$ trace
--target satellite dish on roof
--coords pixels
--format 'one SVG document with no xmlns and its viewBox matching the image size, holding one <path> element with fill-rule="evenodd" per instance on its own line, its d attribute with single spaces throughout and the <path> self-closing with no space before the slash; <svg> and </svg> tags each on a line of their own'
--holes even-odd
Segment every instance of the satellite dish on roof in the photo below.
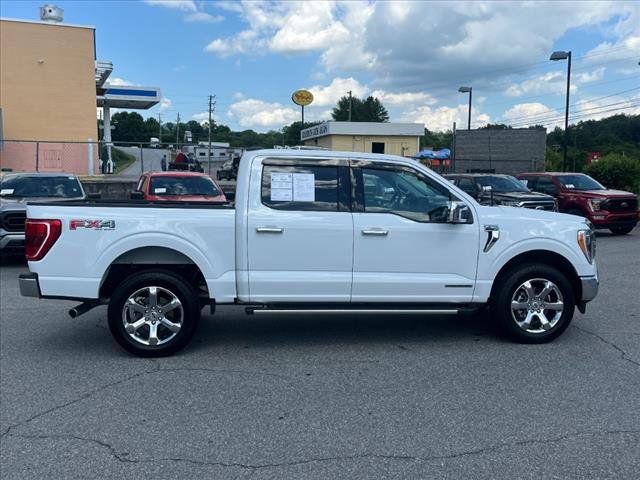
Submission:
<svg viewBox="0 0 640 480">
<path fill-rule="evenodd" d="M 40 8 L 40 19 L 47 22 L 58 23 L 63 21 L 63 17 L 64 13 L 63 9 L 51 4 L 46 4 Z"/>
</svg>

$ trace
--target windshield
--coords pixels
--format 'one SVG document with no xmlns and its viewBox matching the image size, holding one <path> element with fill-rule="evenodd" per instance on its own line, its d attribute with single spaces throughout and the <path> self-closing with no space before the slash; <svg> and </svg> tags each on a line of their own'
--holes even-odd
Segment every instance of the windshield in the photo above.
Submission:
<svg viewBox="0 0 640 480">
<path fill-rule="evenodd" d="M 510 176 L 482 176 L 475 179 L 482 187 L 491 186 L 493 192 L 529 192 L 529 190 L 519 181 L 515 178 Z"/>
<path fill-rule="evenodd" d="M 202 176 L 186 177 L 177 177 L 164 176 L 160 177 L 152 177 L 149 191 L 150 195 L 165 196 L 180 195 L 217 196 L 222 194 L 210 178 Z"/>
<path fill-rule="evenodd" d="M 593 190 L 604 190 L 605 187 L 592 178 L 586 175 L 582 174 L 574 174 L 572 175 L 561 175 L 557 177 L 559 181 L 563 186 L 565 188 L 571 190 L 578 190 L 582 191 Z"/>
<path fill-rule="evenodd" d="M 3 197 L 26 197 L 30 198 L 37 197 L 74 198 L 83 197 L 83 191 L 79 182 L 76 177 L 70 176 L 12 176 L 3 178 L 0 182 L 0 195 Z"/>
</svg>

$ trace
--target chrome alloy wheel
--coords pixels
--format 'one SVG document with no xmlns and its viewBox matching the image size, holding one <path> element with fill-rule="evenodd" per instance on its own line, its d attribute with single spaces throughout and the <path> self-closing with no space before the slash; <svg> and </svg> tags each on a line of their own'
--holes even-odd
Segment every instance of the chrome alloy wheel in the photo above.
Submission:
<svg viewBox="0 0 640 480">
<path fill-rule="evenodd" d="M 139 289 L 129 296 L 122 309 L 122 320 L 125 330 L 133 340 L 144 345 L 161 345 L 170 341 L 177 335 L 182 326 L 184 318 L 184 312 L 182 304 L 176 295 L 163 287 L 151 286 Z"/>
<path fill-rule="evenodd" d="M 546 279 L 537 278 L 524 281 L 514 292 L 511 303 L 511 313 L 513 319 L 519 327 L 529 333 L 536 334 L 542 333 L 551 329 L 556 325 L 562 316 L 564 306 L 562 294 L 556 284 Z"/>
</svg>

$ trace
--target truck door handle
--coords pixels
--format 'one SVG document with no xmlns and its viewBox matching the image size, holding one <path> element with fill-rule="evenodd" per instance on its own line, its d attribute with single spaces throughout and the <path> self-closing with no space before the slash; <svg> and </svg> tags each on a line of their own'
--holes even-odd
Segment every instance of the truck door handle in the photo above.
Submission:
<svg viewBox="0 0 640 480">
<path fill-rule="evenodd" d="M 280 227 L 257 227 L 256 230 L 257 233 L 269 233 L 276 234 L 283 233 L 284 229 Z"/>
<path fill-rule="evenodd" d="M 362 230 L 362 234 L 364 235 L 379 236 L 384 236 L 388 235 L 388 230 L 381 229 L 377 229 L 373 228 L 375 229 L 366 229 Z"/>
</svg>

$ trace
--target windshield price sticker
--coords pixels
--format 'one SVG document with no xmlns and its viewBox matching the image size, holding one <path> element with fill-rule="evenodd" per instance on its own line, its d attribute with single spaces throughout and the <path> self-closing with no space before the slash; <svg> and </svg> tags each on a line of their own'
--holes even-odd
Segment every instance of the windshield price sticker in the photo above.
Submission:
<svg viewBox="0 0 640 480">
<path fill-rule="evenodd" d="M 565 184 L 565 187 L 568 189 L 575 189 L 575 185 L 573 184 Z"/>
<path fill-rule="evenodd" d="M 158 187 L 160 188 L 155 188 L 154 191 L 155 194 L 163 194 L 167 192 L 167 189 L 163 187 Z"/>
<path fill-rule="evenodd" d="M 283 173 L 271 172 L 271 201 L 292 201 L 293 197 L 293 181 L 291 173 Z"/>
<path fill-rule="evenodd" d="M 315 202 L 315 178 L 314 174 L 297 174 L 293 174 L 293 200 L 303 202 Z"/>
<path fill-rule="evenodd" d="M 306 173 L 271 173 L 271 201 L 286 201 L 311 202 L 315 202 L 315 175 Z"/>
<path fill-rule="evenodd" d="M 1 189 L 0 191 L 0 195 L 12 195 L 14 191 L 14 189 Z"/>
</svg>

